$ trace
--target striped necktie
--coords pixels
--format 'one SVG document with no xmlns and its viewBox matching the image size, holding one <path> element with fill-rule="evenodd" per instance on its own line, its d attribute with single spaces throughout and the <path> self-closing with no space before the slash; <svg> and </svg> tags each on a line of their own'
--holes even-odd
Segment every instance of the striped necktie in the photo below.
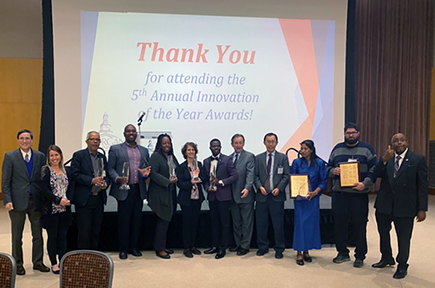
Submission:
<svg viewBox="0 0 435 288">
<path fill-rule="evenodd" d="M 393 177 L 394 178 L 396 178 L 398 172 L 400 167 L 399 162 L 401 158 L 401 156 L 397 156 L 395 160 L 394 168 Z"/>
</svg>

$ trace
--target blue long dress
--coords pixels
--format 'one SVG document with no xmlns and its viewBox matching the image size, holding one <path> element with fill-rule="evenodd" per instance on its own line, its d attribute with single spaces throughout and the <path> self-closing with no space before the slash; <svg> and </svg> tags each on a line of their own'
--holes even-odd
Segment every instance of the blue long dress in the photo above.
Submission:
<svg viewBox="0 0 435 288">
<path fill-rule="evenodd" d="M 294 208 L 295 216 L 293 244 L 293 249 L 296 251 L 304 251 L 312 249 L 321 249 L 321 244 L 319 218 L 319 199 L 321 192 L 309 201 L 304 198 L 300 201 L 294 199 Z M 310 191 L 314 191 L 318 186 L 323 192 L 326 186 L 327 179 L 326 164 L 320 159 L 316 159 L 316 163 L 311 163 L 311 166 L 308 166 L 308 161 L 304 158 L 298 158 L 293 161 L 290 174 L 309 174 Z"/>
</svg>

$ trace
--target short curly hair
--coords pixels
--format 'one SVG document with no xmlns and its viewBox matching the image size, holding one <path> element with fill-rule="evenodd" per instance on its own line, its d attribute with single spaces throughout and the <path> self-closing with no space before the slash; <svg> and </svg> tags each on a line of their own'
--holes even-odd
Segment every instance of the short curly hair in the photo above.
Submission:
<svg viewBox="0 0 435 288">
<path fill-rule="evenodd" d="M 190 146 L 195 149 L 195 154 L 199 153 L 198 152 L 197 144 L 196 144 L 193 142 L 186 142 L 183 147 L 182 146 L 181 152 L 185 160 L 186 158 L 187 160 L 187 156 L 186 154 L 188 146 Z"/>
</svg>

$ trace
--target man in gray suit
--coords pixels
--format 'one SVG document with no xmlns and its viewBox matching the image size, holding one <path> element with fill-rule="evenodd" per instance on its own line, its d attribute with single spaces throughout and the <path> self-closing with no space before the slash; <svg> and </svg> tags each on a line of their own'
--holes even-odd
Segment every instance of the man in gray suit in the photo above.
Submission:
<svg viewBox="0 0 435 288">
<path fill-rule="evenodd" d="M 255 163 L 255 171 L 254 184 L 257 190 L 256 198 L 257 241 L 259 249 L 256 254 L 261 257 L 269 251 L 268 229 L 269 225 L 269 216 L 271 219 L 275 237 L 275 258 L 279 259 L 283 258 L 283 252 L 285 249 L 284 224 L 284 203 L 286 199 L 285 189 L 289 181 L 289 171 L 290 169 L 288 159 L 286 155 L 275 150 L 278 143 L 278 136 L 273 133 L 269 133 L 264 136 L 264 144 L 266 147 L 266 151 L 256 156 Z"/>
<path fill-rule="evenodd" d="M 112 181 L 112 185 L 110 191 L 110 195 L 116 198 L 118 205 L 118 218 L 119 258 L 123 260 L 128 258 L 128 252 L 137 257 L 143 256 L 138 247 L 138 241 L 141 225 L 143 202 L 147 193 L 145 180 L 149 175 L 151 167 L 148 165 L 149 161 L 149 154 L 146 148 L 136 143 L 137 133 L 135 126 L 129 123 L 124 129 L 125 142 L 123 143 L 111 146 L 109 151 L 108 170 L 109 175 Z M 123 177 L 122 172 L 124 163 L 128 163 L 129 169 L 129 177 Z M 129 189 L 123 189 L 119 187 L 124 184 L 128 184 Z"/>
<path fill-rule="evenodd" d="M 231 139 L 231 144 L 234 150 L 234 152 L 230 155 L 237 170 L 239 177 L 237 182 L 232 184 L 232 193 L 235 204 L 230 209 L 233 222 L 233 231 L 236 247 L 230 249 L 230 251 L 237 251 L 238 256 L 246 255 L 249 251 L 252 236 L 254 221 L 254 205 L 255 193 L 252 192 L 253 187 L 255 164 L 255 158 L 254 154 L 244 150 L 245 139 L 242 134 L 234 134 Z"/>
<path fill-rule="evenodd" d="M 12 223 L 11 227 L 12 237 L 12 255 L 15 259 L 17 266 L 17 275 L 25 275 L 25 270 L 23 266 L 22 235 L 27 214 L 31 223 L 32 241 L 33 245 L 32 254 L 33 269 L 43 272 L 50 272 L 49 268 L 43 264 L 43 245 L 42 230 L 39 221 L 40 214 L 37 209 L 34 197 L 35 193 L 39 188 L 39 184 L 41 168 L 45 162 L 45 157 L 43 153 L 31 149 L 33 142 L 33 135 L 31 131 L 24 129 L 17 132 L 17 137 L 20 148 L 6 153 L 4 159 L 2 169 L 2 182 L 1 184 L 5 208 L 9 211 L 9 215 Z"/>
</svg>

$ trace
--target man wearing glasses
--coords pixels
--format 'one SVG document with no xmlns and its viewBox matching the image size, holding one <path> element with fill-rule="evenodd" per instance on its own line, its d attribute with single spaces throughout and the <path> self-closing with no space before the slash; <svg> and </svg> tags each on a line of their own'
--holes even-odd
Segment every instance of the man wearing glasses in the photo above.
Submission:
<svg viewBox="0 0 435 288">
<path fill-rule="evenodd" d="M 344 128 L 344 142 L 338 143 L 331 152 L 328 164 L 328 174 L 333 180 L 333 191 L 332 204 L 335 226 L 335 233 L 336 247 L 338 254 L 333 260 L 334 263 L 341 263 L 350 261 L 349 252 L 347 245 L 348 225 L 351 224 L 354 229 L 356 246 L 354 267 L 361 268 L 367 252 L 367 246 L 366 229 L 368 218 L 368 194 L 369 188 L 375 181 L 373 174 L 373 170 L 377 163 L 376 155 L 372 146 L 365 142 L 359 141 L 360 131 L 358 125 L 354 123 L 347 123 Z M 340 183 L 340 169 L 339 164 L 347 162 L 359 162 L 360 179 L 351 187 L 343 187 Z"/>
<path fill-rule="evenodd" d="M 107 201 L 107 195 L 106 191 L 108 184 L 104 178 L 107 174 L 106 170 L 107 164 L 107 159 L 102 153 L 98 152 L 101 140 L 98 132 L 94 131 L 87 132 L 86 140 L 87 148 L 74 153 L 71 164 L 72 179 L 75 183 L 74 194 L 72 202 L 75 206 L 77 227 L 78 231 L 78 249 L 87 249 L 98 250 L 98 245 L 101 226 L 104 214 L 104 206 Z"/>
</svg>

